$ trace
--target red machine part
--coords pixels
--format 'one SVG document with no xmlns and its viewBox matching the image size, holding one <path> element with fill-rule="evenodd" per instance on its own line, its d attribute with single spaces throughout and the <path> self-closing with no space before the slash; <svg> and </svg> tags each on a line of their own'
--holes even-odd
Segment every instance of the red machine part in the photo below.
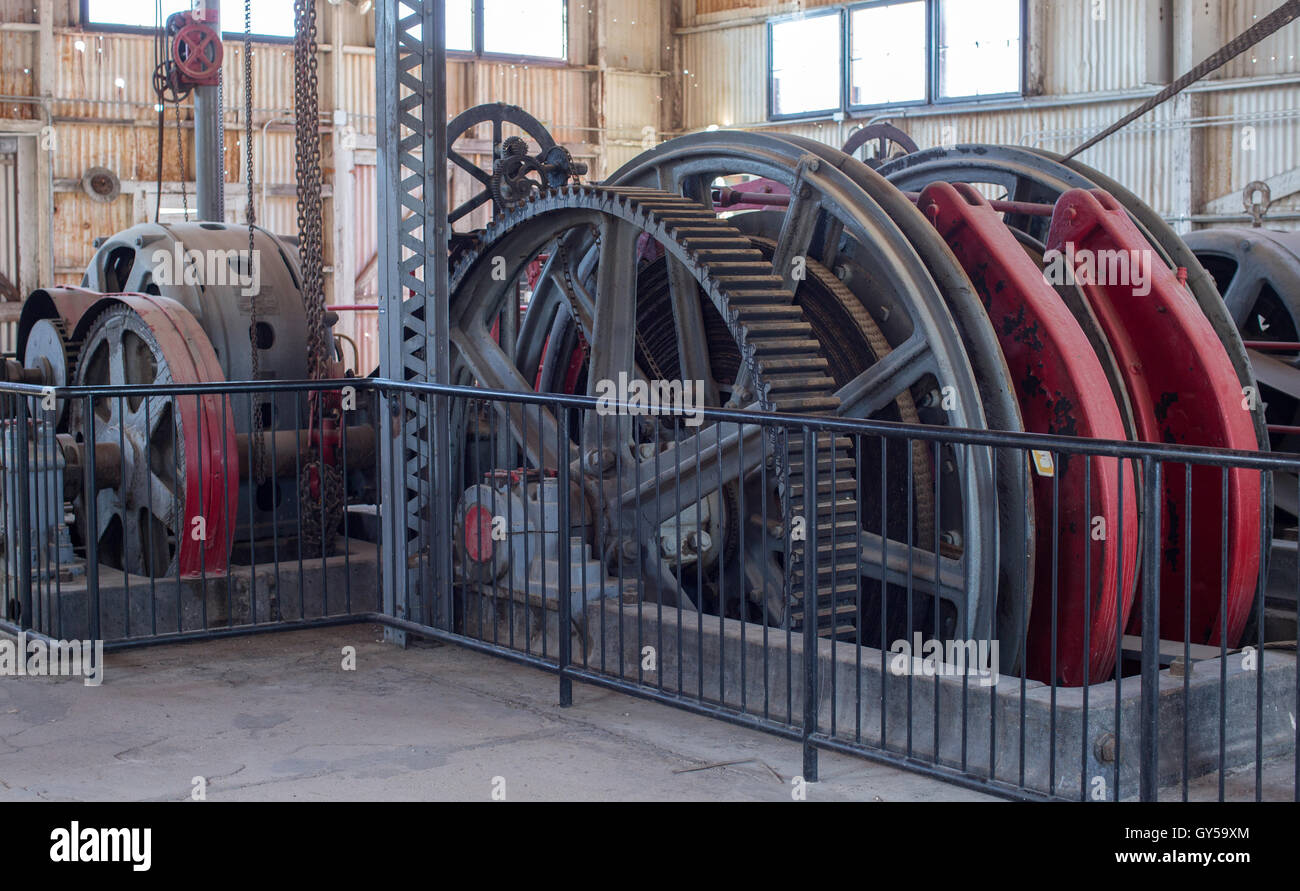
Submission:
<svg viewBox="0 0 1300 891">
<path fill-rule="evenodd" d="M 714 210 L 730 212 L 759 210 L 775 206 L 780 207 L 788 207 L 790 195 L 789 188 L 783 184 L 767 178 L 758 178 L 719 189 L 713 191 Z"/>
<path fill-rule="evenodd" d="M 220 36 L 209 24 L 192 21 L 181 26 L 174 35 L 172 46 L 172 58 L 183 81 L 193 86 L 213 86 L 218 85 L 224 51 Z"/>
<path fill-rule="evenodd" d="M 233 412 L 228 400 L 216 395 L 175 396 L 175 409 L 181 420 L 185 449 L 185 500 L 183 517 L 178 529 L 179 537 L 177 555 L 180 577 L 189 579 L 226 573 L 236 524 L 239 498 L 239 463 Z M 224 382 L 224 375 L 210 341 L 193 315 L 176 301 L 161 296 L 142 294 L 117 294 L 103 298 L 78 321 L 76 339 L 83 337 L 97 315 L 114 305 L 127 305 L 147 324 L 167 360 L 173 385 Z M 193 534 L 198 516 L 203 518 L 204 539 L 199 541 Z"/>
<path fill-rule="evenodd" d="M 1140 438 L 1147 441 L 1250 450 L 1258 445 L 1237 375 L 1218 337 L 1190 294 L 1137 230 L 1126 212 L 1110 194 L 1099 190 L 1070 190 L 1059 198 L 1048 238 L 1048 259 L 1062 262 L 1082 287 L 1117 357 L 1131 400 Z M 1193 643 L 1237 645 L 1253 602 L 1260 561 L 1261 479 L 1258 470 L 1229 469 L 1226 503 L 1222 496 L 1222 469 L 1193 465 L 1190 507 L 1186 499 L 1185 465 L 1169 462 L 1162 467 L 1160 578 L 1160 635 L 1168 640 L 1184 640 L 1184 592 L 1190 586 L 1190 636 Z M 1144 265 L 1135 274 L 1112 276 L 1121 258 Z M 1134 610 L 1128 632 L 1140 631 L 1140 611 Z M 1226 581 L 1227 613 L 1221 610 L 1221 590 Z M 1225 522 L 1228 545 L 1226 555 L 1220 547 Z M 1191 513 L 1191 540 L 1184 535 L 1189 509 Z M 1108 274 L 1098 274 L 1103 260 Z"/>
<path fill-rule="evenodd" d="M 1137 564 L 1139 529 L 1137 501 L 1132 474 L 1126 474 L 1121 504 L 1117 458 L 1071 456 L 1057 453 L 1049 469 L 1034 472 L 1033 491 L 1037 528 L 1059 530 L 1054 555 L 1052 537 L 1040 536 L 1035 557 L 1035 577 L 1027 643 L 1028 677 L 1073 686 L 1109 678 L 1118 652 L 1117 609 L 1126 620 L 1131 606 Z M 1029 432 L 1124 440 L 1125 433 L 1119 410 L 1100 363 L 1081 327 L 988 201 L 972 185 L 935 182 L 920 193 L 919 206 L 950 247 L 985 303 L 1014 382 L 1025 428 Z M 1112 533 L 1093 541 L 1098 517 Z"/>
<path fill-rule="evenodd" d="M 469 558 L 478 563 L 484 563 L 492 560 L 494 547 L 492 536 L 493 517 L 491 511 L 479 504 L 474 504 L 466 512 L 464 523 L 464 541 Z"/>
</svg>

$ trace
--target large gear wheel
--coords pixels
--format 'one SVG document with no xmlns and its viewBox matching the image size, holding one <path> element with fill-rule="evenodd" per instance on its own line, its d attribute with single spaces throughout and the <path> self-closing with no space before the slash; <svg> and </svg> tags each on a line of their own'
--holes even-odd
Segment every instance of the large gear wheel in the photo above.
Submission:
<svg viewBox="0 0 1300 891">
<path fill-rule="evenodd" d="M 638 335 L 636 299 L 647 240 L 660 245 L 673 278 L 674 310 L 689 326 L 707 312 L 722 324 L 745 376 L 746 403 L 760 409 L 802 414 L 833 413 L 838 404 L 823 348 L 783 280 L 746 236 L 691 199 L 653 189 L 570 186 L 547 193 L 510 212 L 486 230 L 483 249 L 463 260 L 453 277 L 451 340 L 466 371 L 484 387 L 525 391 L 534 387 L 490 334 L 489 326 L 529 261 L 576 234 L 572 309 L 591 349 L 586 374 L 588 392 L 600 381 L 644 373 L 645 343 Z M 768 507 L 779 505 L 780 516 L 763 518 L 750 537 L 790 529 L 813 508 L 804 491 L 809 459 L 797 434 L 786 439 L 775 431 L 706 424 L 691 434 L 683 424 L 661 423 L 657 433 L 669 447 L 646 458 L 646 423 L 594 423 L 589 417 L 563 431 L 556 416 L 513 406 L 506 411 L 514 439 L 534 466 L 552 470 L 562 461 L 587 467 L 584 456 L 605 449 L 618 469 L 584 476 L 591 501 L 605 505 L 600 536 L 635 540 L 667 602 L 694 602 L 700 590 L 670 590 L 682 580 L 663 568 L 653 547 L 633 530 L 656 530 L 695 502 L 742 481 L 749 487 L 762 474 L 773 485 Z M 858 589 L 856 521 L 857 486 L 848 438 L 821 436 L 816 439 L 818 552 L 814 581 L 818 598 L 817 627 L 824 633 L 846 636 L 856 633 Z M 718 572 L 748 587 L 746 599 L 774 623 L 803 627 L 804 554 L 783 532 L 788 560 L 755 578 L 740 565 L 724 566 Z M 689 380 L 701 380 L 717 406 L 721 389 L 736 382 L 715 380 L 712 372 L 680 366 L 676 372 Z M 492 258 L 505 256 L 515 265 L 503 276 L 493 274 Z M 705 485 L 706 462 L 723 469 Z M 764 469 L 762 455 L 774 461 Z"/>
</svg>

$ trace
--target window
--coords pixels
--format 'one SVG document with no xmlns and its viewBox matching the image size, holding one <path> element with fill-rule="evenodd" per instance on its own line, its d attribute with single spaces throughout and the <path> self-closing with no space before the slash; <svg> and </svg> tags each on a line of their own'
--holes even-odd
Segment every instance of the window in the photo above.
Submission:
<svg viewBox="0 0 1300 891">
<path fill-rule="evenodd" d="M 447 51 L 523 58 L 565 60 L 567 56 L 567 0 L 449 0 L 446 4 Z"/>
<path fill-rule="evenodd" d="M 566 0 L 481 0 L 483 12 L 483 53 L 559 59 L 565 59 L 567 52 Z"/>
<path fill-rule="evenodd" d="M 161 6 L 163 23 L 172 13 L 192 9 L 191 0 L 162 0 L 160 5 L 154 0 L 83 0 L 83 22 L 89 25 L 126 28 L 154 29 L 157 25 L 157 6 Z M 252 33 L 260 37 L 290 38 L 294 36 L 294 5 L 292 0 L 256 0 L 251 4 L 252 20 Z M 244 0 L 221 0 L 221 22 L 225 37 L 242 36 L 244 25 Z"/>
<path fill-rule="evenodd" d="M 769 117 L 773 119 L 844 112 L 848 110 L 1020 94 L 1022 87 L 1024 0 L 871 0 L 790 18 L 769 21 Z"/>
<path fill-rule="evenodd" d="M 1021 0 L 983 0 L 979 3 L 946 1 L 939 5 L 938 77 L 940 98 L 954 98 L 1019 92 L 1021 85 Z"/>
<path fill-rule="evenodd" d="M 927 97 L 927 16 L 925 0 L 906 0 L 853 9 L 849 12 L 850 72 L 850 106 L 860 106 L 924 102 Z"/>
<path fill-rule="evenodd" d="M 474 31 L 473 0 L 447 0 L 445 5 L 446 25 L 446 47 L 447 51 L 474 52 Z"/>
<path fill-rule="evenodd" d="M 784 117 L 836 110 L 841 107 L 841 29 L 839 11 L 832 10 L 827 13 L 820 13 L 769 23 L 769 36 L 771 69 L 770 88 L 770 109 L 772 117 Z"/>
</svg>

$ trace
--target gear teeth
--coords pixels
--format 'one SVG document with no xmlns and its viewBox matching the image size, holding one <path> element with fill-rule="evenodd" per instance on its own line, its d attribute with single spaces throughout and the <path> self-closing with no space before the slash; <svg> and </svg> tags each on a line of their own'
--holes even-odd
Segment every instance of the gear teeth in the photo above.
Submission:
<svg viewBox="0 0 1300 891">
<path fill-rule="evenodd" d="M 751 373 L 762 408 L 806 416 L 833 413 L 840 407 L 823 349 L 791 292 L 747 236 L 711 210 L 679 195 L 650 188 L 608 188 L 585 183 L 571 183 L 545 191 L 512 207 L 486 229 L 480 249 L 466 254 L 451 283 L 454 290 L 472 267 L 491 256 L 491 244 L 525 221 L 555 210 L 585 208 L 609 212 L 639 226 L 666 246 L 675 246 L 674 256 L 695 274 L 704 292 L 714 300 Z M 815 434 L 813 461 L 817 466 L 818 547 L 812 558 L 812 582 L 817 591 L 816 627 L 820 636 L 856 636 L 858 582 L 857 487 L 851 437 Z M 806 493 L 809 467 L 800 430 L 782 438 L 777 427 L 767 431 L 773 455 L 784 455 L 775 475 L 786 518 L 809 518 L 814 500 Z M 786 619 L 795 630 L 803 630 L 807 539 L 791 543 L 792 562 L 786 569 Z"/>
</svg>

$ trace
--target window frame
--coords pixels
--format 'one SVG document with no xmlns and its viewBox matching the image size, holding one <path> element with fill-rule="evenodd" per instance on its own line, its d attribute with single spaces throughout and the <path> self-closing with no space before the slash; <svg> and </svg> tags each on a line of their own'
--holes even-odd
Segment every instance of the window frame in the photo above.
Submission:
<svg viewBox="0 0 1300 891">
<path fill-rule="evenodd" d="M 139 35 L 154 35 L 158 31 L 157 27 L 95 22 L 89 20 L 89 0 L 79 0 L 79 22 L 82 29 L 88 32 Z M 282 36 L 261 34 L 254 32 L 249 36 L 252 42 L 280 45 L 289 45 L 294 42 L 295 36 Z M 227 30 L 223 28 L 221 38 L 223 42 L 243 40 L 244 34 L 243 28 L 236 30 Z"/>
<path fill-rule="evenodd" d="M 869 110 L 883 108 L 900 108 L 921 107 L 932 104 L 937 75 L 937 3 L 933 0 L 866 0 L 845 6 L 844 37 L 844 111 Z M 922 99 L 898 102 L 854 104 L 850 102 L 853 88 L 851 51 L 852 29 L 852 13 L 861 9 L 878 8 L 920 1 L 925 6 L 925 95 Z"/>
<path fill-rule="evenodd" d="M 768 119 L 772 121 L 788 121 L 821 118 L 844 111 L 846 96 L 846 23 L 845 6 L 834 6 L 770 18 L 766 23 L 766 60 L 767 64 L 766 97 Z M 814 18 L 833 16 L 839 17 L 837 32 L 840 45 L 839 100 L 837 105 L 829 108 L 779 114 L 775 110 L 775 85 L 773 28 L 777 25 Z"/>
<path fill-rule="evenodd" d="M 932 11 L 928 14 L 931 33 L 928 49 L 930 60 L 928 76 L 931 105 L 945 105 L 1002 100 L 1024 96 L 1027 76 L 1028 28 L 1028 0 L 1019 0 L 1019 36 L 1020 46 L 1018 79 L 1020 89 L 1006 92 L 947 97 L 940 96 L 940 63 L 939 42 L 942 31 L 941 12 L 943 4 L 954 0 L 926 0 Z"/>
<path fill-rule="evenodd" d="M 473 49 L 468 50 L 446 49 L 447 58 L 465 61 L 480 60 L 491 62 L 524 62 L 541 66 L 568 66 L 571 50 L 569 4 L 569 0 L 562 0 L 563 6 L 562 24 L 564 40 L 564 55 L 559 57 L 491 52 L 485 50 L 485 36 L 483 8 L 484 0 L 471 0 L 472 32 Z"/>
<path fill-rule="evenodd" d="M 864 0 L 857 2 L 819 8 L 805 12 L 767 18 L 767 74 L 767 120 L 775 122 L 824 119 L 828 117 L 889 109 L 966 105 L 1025 97 L 1029 66 L 1028 26 L 1029 0 L 1019 0 L 1019 89 L 1006 92 L 947 97 L 939 95 L 941 15 L 943 3 L 961 0 Z M 906 2 L 920 2 L 925 4 L 926 28 L 925 95 L 923 99 L 884 103 L 856 104 L 851 102 L 853 84 L 851 52 L 852 28 L 852 13 L 858 10 L 896 5 Z M 838 107 L 788 114 L 777 114 L 774 107 L 773 26 L 787 21 L 831 14 L 840 15 L 840 101 Z"/>
</svg>

